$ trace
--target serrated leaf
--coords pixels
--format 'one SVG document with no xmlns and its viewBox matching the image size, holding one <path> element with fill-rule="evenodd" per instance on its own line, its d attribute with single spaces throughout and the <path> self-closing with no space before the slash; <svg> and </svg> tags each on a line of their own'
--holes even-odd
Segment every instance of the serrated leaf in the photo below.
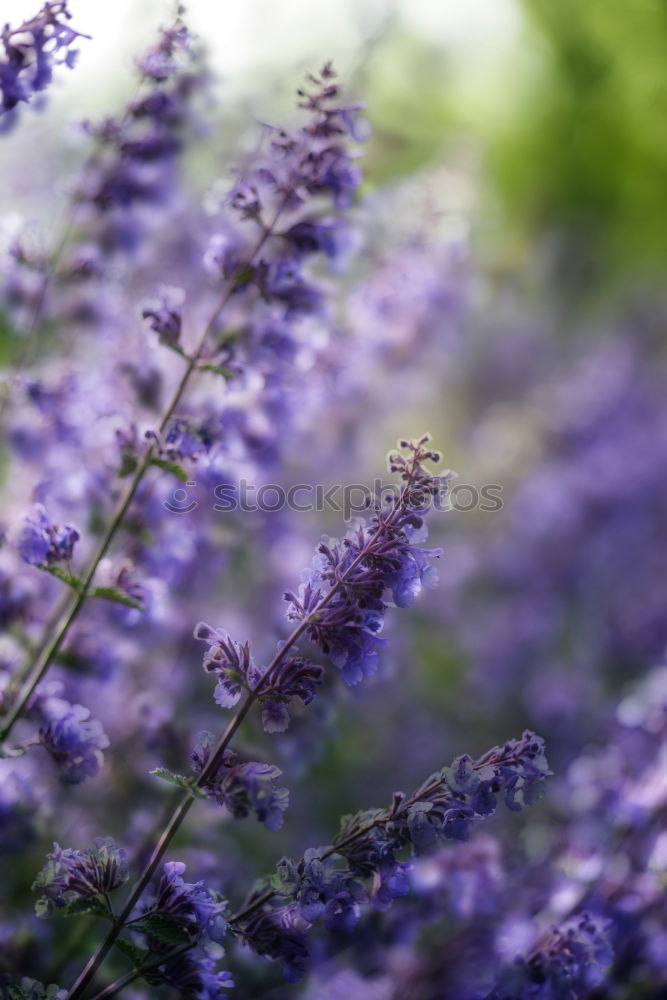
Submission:
<svg viewBox="0 0 667 1000">
<path fill-rule="evenodd" d="M 191 935 L 184 929 L 182 925 L 164 915 L 156 913 L 147 913 L 139 920 L 132 923 L 132 929 L 164 943 L 177 945 L 191 942 Z"/>
<path fill-rule="evenodd" d="M 76 899 L 69 903 L 64 907 L 58 910 L 58 914 L 68 917 L 72 917 L 90 913 L 110 919 L 112 918 L 108 908 L 102 902 L 98 897 L 89 897 Z"/>
<path fill-rule="evenodd" d="M 117 938 L 114 945 L 125 955 L 131 960 L 136 969 L 140 968 L 148 955 L 150 954 L 148 950 L 140 948 L 130 941 L 123 938 Z"/>
<path fill-rule="evenodd" d="M 141 611 L 145 610 L 143 604 L 137 599 L 132 597 L 124 591 L 118 588 L 101 586 L 95 588 L 90 594 L 90 596 L 107 600 Z"/>
<path fill-rule="evenodd" d="M 207 363 L 199 366 L 199 370 L 211 372 L 219 375 L 228 380 L 234 377 L 236 373 L 233 370 L 223 366 L 212 363 Z"/>
<path fill-rule="evenodd" d="M 190 792 L 197 797 L 202 798 L 206 798 L 206 794 L 202 789 L 197 786 L 195 778 L 173 772 L 166 768 L 162 767 L 154 768 L 148 773 Z"/>
<path fill-rule="evenodd" d="M 151 464 L 175 476 L 182 482 L 187 483 L 190 479 L 189 473 L 181 466 L 175 462 L 158 458 L 151 458 Z"/>
<path fill-rule="evenodd" d="M 82 579 L 69 573 L 61 567 L 57 565 L 48 566 L 44 564 L 40 564 L 39 568 L 44 570 L 60 580 L 78 592 L 82 590 Z"/>
</svg>

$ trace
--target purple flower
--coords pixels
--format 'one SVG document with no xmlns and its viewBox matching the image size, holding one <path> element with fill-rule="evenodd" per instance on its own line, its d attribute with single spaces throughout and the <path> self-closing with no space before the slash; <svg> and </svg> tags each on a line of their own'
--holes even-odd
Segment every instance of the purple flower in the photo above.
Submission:
<svg viewBox="0 0 667 1000">
<path fill-rule="evenodd" d="M 268 263 L 262 260 L 255 270 L 255 281 L 267 302 L 275 301 L 284 305 L 286 319 L 319 312 L 323 301 L 323 294 L 319 288 L 305 279 L 297 260 L 287 258 Z"/>
<path fill-rule="evenodd" d="M 408 450 L 408 459 L 399 454 L 390 456 L 390 468 L 401 475 L 404 485 L 399 498 L 388 507 L 378 506 L 370 524 L 364 524 L 353 530 L 341 541 L 322 540 L 311 570 L 297 595 L 289 592 L 284 595 L 290 606 L 286 616 L 293 621 L 310 621 L 306 633 L 341 671 L 346 684 L 354 685 L 377 670 L 379 649 L 388 643 L 379 637 L 388 604 L 388 591 L 397 606 L 407 606 L 412 603 L 423 586 L 432 586 L 436 578 L 428 559 L 440 556 L 441 549 L 427 550 L 413 544 L 413 539 L 423 537 L 425 532 L 422 515 L 426 499 L 441 494 L 446 487 L 448 475 L 435 476 L 424 468 L 424 461 L 440 461 L 439 454 L 424 447 L 429 438 L 425 436 L 418 442 L 401 441 L 401 447 Z M 319 609 L 325 598 L 326 605 Z"/>
<path fill-rule="evenodd" d="M 221 805 L 225 805 L 236 819 L 244 819 L 251 813 L 271 831 L 276 831 L 281 828 L 284 818 L 283 814 L 289 803 L 289 793 L 287 789 L 276 784 L 282 773 L 279 768 L 272 765 L 258 762 L 237 763 L 236 754 L 227 750 L 216 773 L 211 775 L 202 786 L 210 796 Z M 202 733 L 192 753 L 192 761 L 194 772 L 200 775 L 212 756 L 213 738 L 210 733 Z"/>
<path fill-rule="evenodd" d="M 197 948 L 177 958 L 165 961 L 162 965 L 151 967 L 151 982 L 173 987 L 189 1000 L 219 1000 L 220 990 L 234 987 L 234 980 L 228 971 L 216 971 L 217 960 L 209 955 L 202 948 Z"/>
<path fill-rule="evenodd" d="M 284 233 L 284 237 L 294 248 L 299 254 L 306 255 L 318 252 L 323 253 L 331 259 L 335 259 L 339 254 L 344 242 L 344 225 L 338 220 L 321 220 L 317 221 L 305 219 L 293 225 Z"/>
<path fill-rule="evenodd" d="M 52 521 L 41 504 L 35 504 L 30 515 L 26 517 L 18 542 L 18 551 L 23 560 L 32 565 L 46 565 L 50 566 L 59 562 L 69 562 L 72 557 L 74 545 L 80 536 L 76 529 L 70 525 L 58 526 Z"/>
<path fill-rule="evenodd" d="M 218 943 L 224 939 L 227 929 L 226 923 L 222 915 L 226 907 L 226 901 L 204 887 L 204 882 L 186 883 L 183 878 L 186 866 L 181 862 L 168 862 L 164 866 L 154 900 L 143 910 L 143 917 L 154 915 L 165 918 L 175 924 L 194 940 L 205 938 Z M 143 926 L 150 928 L 150 922 L 146 921 Z"/>
<path fill-rule="evenodd" d="M 185 293 L 183 289 L 165 285 L 159 285 L 157 291 L 155 299 L 146 302 L 142 311 L 143 318 L 150 320 L 149 327 L 157 333 L 161 342 L 171 346 L 179 346 L 182 320 L 182 306 L 185 299 Z"/>
<path fill-rule="evenodd" d="M 194 630 L 194 637 L 208 643 L 208 648 L 203 661 L 204 670 L 217 674 L 218 679 L 214 696 L 216 702 L 222 707 L 232 708 L 241 697 L 242 690 L 260 692 L 260 702 L 262 706 L 262 723 L 266 732 L 283 732 L 288 728 L 290 720 L 288 705 L 291 700 L 298 698 L 307 706 L 314 698 L 316 688 L 323 682 L 323 668 L 295 654 L 280 660 L 277 667 L 269 676 L 266 671 L 260 670 L 253 661 L 249 642 L 241 644 L 232 639 L 223 629 L 215 629 L 204 623 L 199 623 Z"/>
<path fill-rule="evenodd" d="M 78 784 L 97 774 L 103 762 L 102 751 L 109 746 L 109 740 L 99 721 L 90 718 L 90 710 L 81 705 L 71 704 L 63 699 L 49 696 L 38 700 L 36 709 L 41 721 L 39 732 L 40 743 L 45 748 L 57 765 L 62 782 L 69 784 Z"/>
<path fill-rule="evenodd" d="M 598 918 L 585 912 L 555 928 L 546 941 L 538 946 L 528 958 L 518 958 L 515 964 L 504 972 L 495 988 L 488 996 L 487 1000 L 570 1000 L 586 996 L 602 982 L 605 972 L 612 963 L 613 955 L 609 939 L 609 928 Z"/>
<path fill-rule="evenodd" d="M 215 629 L 201 621 L 195 628 L 194 637 L 209 644 L 203 660 L 203 667 L 207 672 L 216 674 L 217 680 L 214 697 L 216 703 L 222 707 L 231 708 L 239 701 L 243 689 L 254 687 L 261 675 L 252 658 L 249 641 L 241 644 L 232 639 L 223 629 Z"/>
<path fill-rule="evenodd" d="M 88 899 L 99 896 L 104 896 L 125 884 L 128 879 L 128 868 L 126 850 L 117 847 L 111 838 L 95 840 L 92 848 L 82 851 L 62 848 L 55 842 L 53 852 L 47 855 L 48 861 L 33 883 L 33 889 L 44 890 L 44 895 L 37 905 L 38 914 L 43 916 L 77 899 Z"/>
<path fill-rule="evenodd" d="M 64 64 L 70 68 L 74 66 L 78 52 L 70 47 L 78 37 L 86 37 L 73 29 L 66 23 L 70 18 L 66 0 L 49 0 L 35 16 L 15 29 L 5 24 L 0 35 L 4 52 L 0 59 L 0 115 L 12 110 L 20 102 L 29 102 L 34 93 L 42 91 L 51 83 L 54 66 Z"/>
</svg>

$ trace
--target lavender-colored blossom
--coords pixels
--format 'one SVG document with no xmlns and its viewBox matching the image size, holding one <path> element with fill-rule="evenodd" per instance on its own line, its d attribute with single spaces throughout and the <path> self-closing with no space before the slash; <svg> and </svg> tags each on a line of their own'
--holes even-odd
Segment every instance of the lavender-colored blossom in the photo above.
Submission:
<svg viewBox="0 0 667 1000">
<path fill-rule="evenodd" d="M 407 893 L 409 864 L 395 857 L 406 846 L 416 855 L 432 851 L 443 840 L 462 840 L 468 836 L 473 822 L 489 815 L 501 793 L 510 809 L 532 802 L 549 772 L 541 739 L 528 731 L 521 738 L 493 748 L 475 762 L 468 756 L 459 757 L 451 765 L 429 777 L 412 796 L 396 792 L 389 810 L 371 810 L 343 818 L 340 832 L 330 848 L 308 851 L 299 863 L 283 859 L 265 891 L 259 889 L 249 897 L 245 908 L 232 922 L 233 930 L 258 953 L 283 960 L 286 977 L 291 980 L 303 973 L 307 949 L 304 936 L 312 923 L 322 918 L 329 931 L 351 931 L 359 919 L 361 902 L 368 898 L 364 882 L 372 879 L 370 899 L 381 912 Z M 486 790 L 481 801 L 479 793 L 482 787 Z"/>
<path fill-rule="evenodd" d="M 195 949 L 179 957 L 166 961 L 162 964 L 151 968 L 151 981 L 156 985 L 167 985 L 172 987 L 189 1000 L 218 1000 L 222 995 L 220 991 L 233 988 L 235 984 L 231 974 L 225 970 L 216 971 L 217 961 L 201 949 Z"/>
<path fill-rule="evenodd" d="M 32 565 L 52 565 L 62 562 L 68 562 L 72 559 L 74 545 L 80 536 L 77 530 L 70 525 L 57 526 L 51 519 L 42 504 L 36 504 L 25 520 L 18 542 L 18 551 L 23 560 Z"/>
<path fill-rule="evenodd" d="M 388 606 L 388 592 L 396 606 L 409 606 L 423 587 L 433 587 L 438 577 L 428 561 L 441 555 L 441 549 L 427 550 L 413 543 L 425 535 L 423 516 L 427 503 L 446 489 L 449 472 L 437 477 L 425 469 L 423 462 L 440 462 L 440 454 L 424 446 L 430 438 L 425 436 L 417 442 L 401 441 L 409 457 L 397 453 L 390 456 L 390 469 L 400 474 L 403 484 L 399 498 L 385 507 L 379 506 L 370 522 L 350 531 L 342 541 L 322 540 L 312 567 L 297 594 L 289 592 L 284 596 L 290 606 L 287 614 L 288 620 L 308 622 L 307 634 L 341 671 L 346 684 L 355 685 L 378 669 L 378 650 L 388 643 L 379 636 Z"/>
<path fill-rule="evenodd" d="M 258 762 L 237 762 L 236 754 L 226 750 L 223 760 L 216 773 L 209 776 L 202 786 L 210 797 L 222 805 L 226 806 L 235 818 L 244 819 L 251 813 L 271 831 L 280 829 L 284 820 L 284 813 L 289 803 L 289 793 L 287 789 L 276 784 L 282 773 L 279 768 L 272 765 Z M 202 733 L 192 753 L 192 765 L 196 774 L 201 774 L 211 758 L 213 747 L 213 738 L 210 733 Z"/>
<path fill-rule="evenodd" d="M 0 60 L 0 116 L 14 109 L 19 102 L 29 102 L 34 94 L 45 90 L 51 82 L 55 66 L 63 64 L 70 68 L 74 66 L 79 51 L 71 47 L 77 38 L 88 37 L 76 31 L 67 23 L 71 18 L 66 0 L 49 0 L 35 16 L 14 29 L 6 23 L 0 34 L 3 50 Z"/>
<path fill-rule="evenodd" d="M 182 306 L 185 299 L 185 293 L 183 289 L 171 286 L 161 285 L 157 290 L 155 299 L 146 302 L 143 308 L 142 315 L 144 319 L 150 320 L 149 327 L 157 333 L 160 341 L 170 346 L 179 346 L 182 320 Z"/>
<path fill-rule="evenodd" d="M 232 639 L 223 629 L 215 629 L 204 623 L 199 623 L 193 632 L 196 638 L 209 644 L 203 662 L 204 669 L 215 674 L 218 679 L 214 695 L 215 701 L 222 707 L 230 708 L 237 704 L 243 691 L 252 692 L 261 692 L 262 720 L 265 732 L 283 732 L 288 728 L 290 719 L 288 709 L 289 702 L 298 697 L 307 706 L 315 696 L 315 690 L 322 682 L 323 668 L 295 654 L 282 659 L 276 670 L 267 679 L 266 671 L 260 670 L 253 661 L 249 642 L 241 644 Z"/>
<path fill-rule="evenodd" d="M 95 840 L 92 848 L 81 851 L 68 848 L 63 849 L 55 842 L 53 852 L 47 855 L 48 861 L 35 880 L 32 888 L 44 891 L 44 895 L 37 905 L 38 914 L 45 915 L 52 912 L 54 907 L 61 908 L 75 900 L 102 897 L 124 885 L 128 878 L 128 867 L 126 850 L 117 847 L 111 838 Z"/>
<path fill-rule="evenodd" d="M 143 911 L 143 917 L 154 915 L 165 918 L 178 926 L 193 940 L 207 939 L 219 943 L 224 939 L 227 930 L 225 921 L 222 915 L 226 907 L 226 901 L 218 897 L 204 886 L 204 882 L 188 883 L 184 881 L 183 876 L 186 866 L 181 862 L 168 862 L 164 866 L 154 899 Z M 150 927 L 150 922 L 144 925 Z"/>
<path fill-rule="evenodd" d="M 488 1000 L 570 1000 L 578 1000 L 600 985 L 605 973 L 612 961 L 612 953 L 607 929 L 602 921 L 586 912 L 553 929 L 553 934 L 526 959 L 518 959 L 513 968 L 507 970 L 497 987 L 489 995 Z"/>
<path fill-rule="evenodd" d="M 95 775 L 99 772 L 103 759 L 102 751 L 109 747 L 109 739 L 99 721 L 91 718 L 90 710 L 79 704 L 72 704 L 59 697 L 48 696 L 39 698 L 35 710 L 40 720 L 39 740 L 56 764 L 62 781 L 67 784 L 78 784 Z"/>
</svg>

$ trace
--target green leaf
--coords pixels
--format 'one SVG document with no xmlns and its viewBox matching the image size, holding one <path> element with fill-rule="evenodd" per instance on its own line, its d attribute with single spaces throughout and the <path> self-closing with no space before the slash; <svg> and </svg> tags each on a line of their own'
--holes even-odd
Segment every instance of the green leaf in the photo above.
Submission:
<svg viewBox="0 0 667 1000">
<path fill-rule="evenodd" d="M 254 275 L 254 268 L 250 265 L 248 265 L 243 268 L 235 275 L 233 283 L 236 290 L 248 284 L 252 279 Z"/>
<path fill-rule="evenodd" d="M 124 591 L 118 588 L 101 586 L 95 588 L 90 594 L 91 597 L 99 598 L 112 601 L 121 605 L 141 611 L 145 610 L 141 601 L 132 597 Z"/>
<path fill-rule="evenodd" d="M 57 565 L 49 566 L 45 564 L 40 564 L 38 568 L 43 569 L 69 586 L 76 591 L 80 592 L 82 588 L 82 579 L 69 573 L 61 567 Z"/>
<path fill-rule="evenodd" d="M 130 959 L 136 969 L 140 968 L 148 955 L 150 951 L 138 947 L 127 939 L 119 938 L 115 942 L 115 947 Z"/>
<path fill-rule="evenodd" d="M 189 355 L 177 344 L 167 340 L 161 340 L 161 344 L 171 350 L 185 360 L 190 361 L 192 360 L 191 356 Z"/>
<path fill-rule="evenodd" d="M 122 478 L 129 476 L 136 471 L 138 464 L 138 458 L 132 451 L 123 451 L 121 458 L 121 463 L 118 474 Z"/>
<path fill-rule="evenodd" d="M 206 798 L 206 794 L 202 789 L 197 786 L 195 777 L 175 773 L 164 767 L 159 767 L 150 771 L 150 774 L 190 792 L 198 798 Z"/>
<path fill-rule="evenodd" d="M 57 910 L 58 914 L 67 917 L 73 917 L 88 914 L 92 914 L 109 919 L 113 919 L 108 907 L 97 897 L 89 897 L 75 899 L 64 907 Z"/>
<path fill-rule="evenodd" d="M 233 378 L 236 374 L 233 370 L 223 366 L 210 363 L 206 363 L 199 366 L 199 370 L 211 372 L 221 376 L 227 380 Z"/>
<path fill-rule="evenodd" d="M 132 929 L 144 934 L 161 942 L 174 945 L 185 944 L 191 941 L 191 936 L 180 923 L 162 914 L 154 913 L 147 913 L 139 920 L 132 923 Z"/>
<path fill-rule="evenodd" d="M 158 458 L 151 458 L 151 464 L 175 476 L 183 482 L 187 483 L 190 479 L 189 473 L 181 466 L 178 463 Z"/>
</svg>

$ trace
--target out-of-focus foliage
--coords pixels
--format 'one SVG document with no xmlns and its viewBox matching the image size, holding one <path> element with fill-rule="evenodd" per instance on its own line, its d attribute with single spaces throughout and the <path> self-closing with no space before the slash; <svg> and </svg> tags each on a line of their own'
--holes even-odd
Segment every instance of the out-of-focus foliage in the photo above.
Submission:
<svg viewBox="0 0 667 1000">
<path fill-rule="evenodd" d="M 506 204 L 508 225 L 521 228 L 527 240 L 542 235 L 550 245 L 560 278 L 579 292 L 610 278 L 616 283 L 641 282 L 651 275 L 657 276 L 667 260 L 667 230 L 663 223 L 667 207 L 667 131 L 663 126 L 667 97 L 667 9 L 661 0 L 592 0 L 583 4 L 573 0 L 523 0 L 527 23 L 521 47 L 528 53 L 522 85 L 515 89 L 518 99 L 507 122 L 492 136 L 491 161 Z"/>
</svg>

